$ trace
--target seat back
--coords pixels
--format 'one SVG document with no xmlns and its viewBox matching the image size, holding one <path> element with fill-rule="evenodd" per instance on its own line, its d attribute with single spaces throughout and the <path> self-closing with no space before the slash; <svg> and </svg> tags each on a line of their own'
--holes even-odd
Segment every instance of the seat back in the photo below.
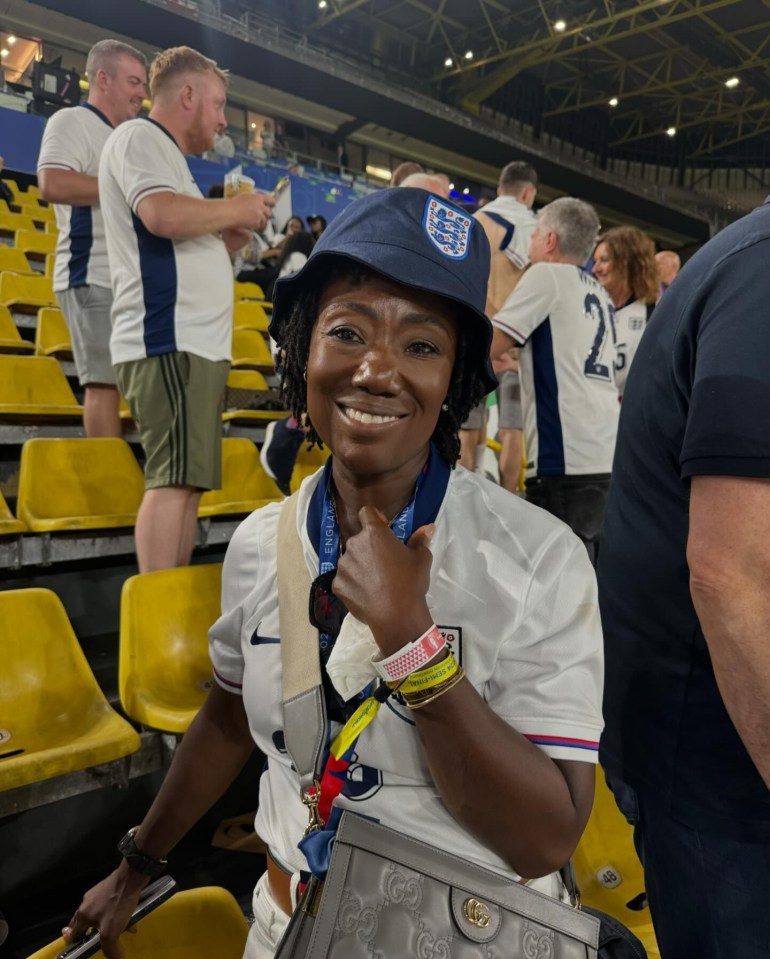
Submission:
<svg viewBox="0 0 770 959">
<path fill-rule="evenodd" d="M 268 345 L 261 333 L 250 329 L 233 329 L 232 348 L 233 366 L 238 367 L 246 366 L 273 369 L 273 360 Z"/>
<path fill-rule="evenodd" d="M 31 218 L 22 214 L 12 213 L 0 213 L 0 231 L 5 233 L 14 232 L 21 230 L 35 231 L 35 224 Z"/>
<path fill-rule="evenodd" d="M 127 443 L 118 438 L 32 438 L 22 447 L 17 508 L 18 517 L 33 531 L 40 532 L 132 526 L 143 495 L 143 477 L 142 472 Z"/>
<path fill-rule="evenodd" d="M 272 501 L 281 500 L 283 496 L 273 480 L 265 472 L 260 461 L 259 452 L 254 442 L 247 438 L 225 438 L 222 442 L 222 489 L 209 491 L 203 494 L 200 503 L 199 516 L 224 515 L 232 515 L 248 513 Z"/>
<path fill-rule="evenodd" d="M 35 341 L 35 350 L 38 355 L 66 355 L 72 357 L 72 345 L 69 330 L 60 309 L 51 307 L 45 307 L 38 310 Z"/>
<path fill-rule="evenodd" d="M 221 564 L 177 568 L 135 575 L 124 583 L 121 599 L 119 686 L 121 702 L 126 713 L 137 722 L 169 732 L 183 733 L 202 704 L 211 682 L 212 670 L 208 654 L 208 630 L 220 614 Z"/>
<path fill-rule="evenodd" d="M 234 330 L 243 329 L 254 330 L 260 332 L 268 332 L 269 319 L 262 305 L 258 303 L 244 300 L 235 303 L 234 307 L 233 322 Z"/>
<path fill-rule="evenodd" d="M 126 959 L 219 959 L 242 959 L 248 934 L 248 923 L 232 894 L 219 887 L 202 887 L 178 892 L 140 922 L 135 935 L 122 935 L 121 942 Z M 29 959 L 55 959 L 67 945 L 62 938 L 34 953 Z M 103 953 L 99 951 L 94 954 L 95 959 L 104 959 Z"/>
<path fill-rule="evenodd" d="M 23 274 L 32 274 L 33 272 L 23 251 L 14 247 L 9 247 L 4 245 L 0 245 L 0 271 L 8 271 Z"/>
<path fill-rule="evenodd" d="M 24 306 L 37 308 L 41 306 L 56 306 L 57 302 L 53 290 L 51 278 L 40 274 L 23 274 L 4 272 L 0 274 L 0 303 L 15 307 Z"/>
<path fill-rule="evenodd" d="M 15 535 L 26 531 L 26 527 L 24 523 L 14 517 L 6 501 L 0 491 L 0 536 L 7 535 Z"/>
<path fill-rule="evenodd" d="M 244 282 L 234 281 L 234 301 L 254 299 L 252 300 L 265 300 L 264 290 L 257 282 Z"/>
<path fill-rule="evenodd" d="M 19 351 L 20 352 L 29 350 L 31 345 L 27 341 L 23 340 L 9 310 L 6 306 L 0 305 L 0 350 L 9 350 L 13 352 Z"/>
<path fill-rule="evenodd" d="M 15 247 L 27 253 L 47 254 L 55 253 L 57 237 L 50 233 L 35 230 L 33 225 L 29 228 L 16 227 Z"/>
<path fill-rule="evenodd" d="M 89 749 L 96 737 L 95 730 L 115 719 L 127 747 L 120 754 L 138 748 L 139 740 L 134 731 L 111 710 L 90 669 L 60 599 L 49 589 L 34 588 L 0 591 L 0 648 L 3 652 L 0 673 L 0 728 L 3 732 L 0 748 L 0 790 L 20 785 L 16 778 L 23 767 L 25 781 L 41 780 L 62 771 L 62 767 L 83 768 L 88 762 L 77 762 L 72 753 Z M 70 754 L 59 757 L 57 766 L 46 767 L 46 752 L 57 746 Z"/>
<path fill-rule="evenodd" d="M 290 487 L 292 493 L 296 491 L 306 477 L 316 472 L 326 461 L 331 453 L 327 446 L 322 450 L 315 446 L 311 449 L 307 450 L 307 444 L 303 443 L 297 456 L 291 478 Z"/>
<path fill-rule="evenodd" d="M 34 357 L 3 355 L 0 359 L 0 416 L 6 411 L 24 411 L 27 407 L 32 414 L 41 407 L 72 409 L 75 414 L 80 408 L 59 364 L 53 357 Z"/>
</svg>

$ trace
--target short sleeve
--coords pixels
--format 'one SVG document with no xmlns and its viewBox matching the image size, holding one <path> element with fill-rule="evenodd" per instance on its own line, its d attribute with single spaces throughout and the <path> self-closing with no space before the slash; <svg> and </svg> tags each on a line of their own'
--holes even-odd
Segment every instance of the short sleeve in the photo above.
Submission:
<svg viewBox="0 0 770 959">
<path fill-rule="evenodd" d="M 38 161 L 37 169 L 51 168 L 82 172 L 86 169 L 88 157 L 86 153 L 87 147 L 81 125 L 74 121 L 71 110 L 63 110 L 48 119 L 43 135 Z"/>
<path fill-rule="evenodd" d="M 530 222 L 524 221 L 516 224 L 512 239 L 506 252 L 509 257 L 518 268 L 523 269 L 529 261 L 529 251 L 531 238 L 536 224 L 534 216 Z"/>
<path fill-rule="evenodd" d="M 514 728 L 554 759 L 597 763 L 598 745 L 603 725 L 601 710 L 603 679 L 603 645 L 595 575 L 584 546 L 569 530 L 562 529 L 548 541 L 535 564 L 522 618 L 513 633 L 502 645 L 494 674 L 488 688 L 487 700 L 491 708 Z"/>
<path fill-rule="evenodd" d="M 119 187 L 132 212 L 136 213 L 141 200 L 154 193 L 180 192 L 174 181 L 173 172 L 159 155 L 154 131 L 150 128 L 147 120 L 148 129 L 144 129 L 144 124 L 135 125 L 126 135 L 120 146 L 120 155 L 112 158 L 112 168 Z"/>
<path fill-rule="evenodd" d="M 496 316 L 492 318 L 492 324 L 522 345 L 527 341 L 537 327 L 547 319 L 552 308 L 557 292 L 555 281 L 546 264 L 535 264 L 526 271 Z"/>
<path fill-rule="evenodd" d="M 244 622 L 248 617 L 247 608 L 252 590 L 259 581 L 260 571 L 260 560 L 263 554 L 262 543 L 262 513 L 273 508 L 269 506 L 250 515 L 237 529 L 228 547 L 222 569 L 222 586 L 221 615 L 209 631 L 209 654 L 213 666 L 215 680 L 228 691 L 240 694 L 243 682 L 244 662 L 242 650 L 242 633 Z"/>
<path fill-rule="evenodd" d="M 770 271 L 766 268 L 770 255 L 770 239 L 752 242 L 733 252 L 720 262 L 684 309 L 698 312 L 697 339 L 685 346 L 690 368 L 694 349 L 694 366 L 692 388 L 680 461 L 683 478 L 698 475 L 723 475 L 757 477 L 770 476 L 770 419 L 762 412 L 770 409 L 770 364 L 767 359 L 770 346 L 770 329 L 767 322 L 770 297 Z"/>
</svg>

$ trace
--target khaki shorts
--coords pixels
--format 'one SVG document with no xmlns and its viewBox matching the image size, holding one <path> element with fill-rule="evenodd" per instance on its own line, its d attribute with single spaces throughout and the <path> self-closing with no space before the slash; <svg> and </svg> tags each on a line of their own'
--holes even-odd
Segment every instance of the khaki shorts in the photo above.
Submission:
<svg viewBox="0 0 770 959">
<path fill-rule="evenodd" d="M 218 489 L 221 483 L 221 451 L 222 433 L 221 416 L 227 377 L 230 367 L 230 361 L 211 361 L 188 352 L 166 354 L 117 364 L 115 368 L 118 387 L 125 398 L 139 430 L 140 439 L 145 455 L 145 488 L 188 486 L 203 490 Z"/>
<path fill-rule="evenodd" d="M 519 377 L 518 373 L 510 370 L 503 373 L 499 379 L 499 386 L 497 391 L 498 413 L 498 429 L 523 429 L 523 421 Z M 471 411 L 461 428 L 467 430 L 480 430 L 483 426 L 486 407 L 486 398 Z"/>
<path fill-rule="evenodd" d="M 80 385 L 96 384 L 115 385 L 116 380 L 110 354 L 112 292 L 108 288 L 92 285 L 61 290 L 55 293 L 70 334 L 74 360 Z"/>
</svg>

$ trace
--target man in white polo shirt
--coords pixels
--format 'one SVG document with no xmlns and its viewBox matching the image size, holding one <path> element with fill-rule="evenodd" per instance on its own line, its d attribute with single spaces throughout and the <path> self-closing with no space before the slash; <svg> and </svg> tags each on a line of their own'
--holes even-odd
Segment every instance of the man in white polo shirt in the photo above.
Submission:
<svg viewBox="0 0 770 959">
<path fill-rule="evenodd" d="M 221 408 L 231 355 L 233 294 L 232 271 L 229 255 L 247 244 L 252 230 L 263 231 L 274 202 L 268 195 L 241 193 L 230 199 L 203 199 L 184 157 L 211 149 L 216 132 L 224 130 L 227 76 L 214 62 L 186 46 L 160 52 L 150 67 L 150 87 L 153 103 L 149 117 L 132 121 L 114 132 L 104 148 L 99 176 L 114 294 L 111 351 L 119 386 L 137 422 L 145 455 L 145 493 L 136 522 L 136 546 L 140 572 L 188 564 L 193 550 L 201 491 L 219 487 L 221 464 Z"/>
<path fill-rule="evenodd" d="M 46 124 L 38 161 L 38 181 L 42 199 L 53 203 L 59 230 L 53 286 L 70 333 L 79 381 L 84 388 L 84 428 L 89 437 L 120 436 L 119 399 L 109 348 L 112 293 L 102 213 L 99 200 L 98 171 L 102 149 L 114 127 L 138 115 L 146 92 L 146 60 L 138 49 L 116 40 L 106 39 L 92 46 L 85 65 L 89 83 L 88 101 L 78 106 L 59 110 Z"/>
<path fill-rule="evenodd" d="M 564 196 L 541 209 L 528 251 L 531 265 L 492 321 L 495 329 L 491 353 L 493 359 L 515 346 L 520 347 L 520 369 L 524 428 L 528 460 L 526 498 L 564 520 L 583 541 L 595 560 L 608 489 L 618 423 L 619 403 L 614 377 L 615 338 L 612 306 L 605 290 L 583 267 L 592 253 L 600 226 L 596 211 L 586 202 Z"/>
</svg>

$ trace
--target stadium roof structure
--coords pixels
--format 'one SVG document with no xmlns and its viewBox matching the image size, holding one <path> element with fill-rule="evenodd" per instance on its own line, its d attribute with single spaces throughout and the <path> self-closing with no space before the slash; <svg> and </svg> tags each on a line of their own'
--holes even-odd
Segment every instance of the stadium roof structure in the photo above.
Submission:
<svg viewBox="0 0 770 959">
<path fill-rule="evenodd" d="M 770 7 L 768 0 L 485 0 L 324 0 L 312 3 L 312 22 L 306 28 L 316 42 L 363 55 L 408 74 L 438 97 L 473 113 L 485 106 L 585 146 L 586 139 L 611 154 L 656 162 L 691 162 L 714 156 L 725 162 L 736 156 L 736 144 L 751 145 L 750 152 L 762 157 L 770 142 Z M 271 1 L 258 4 L 264 13 L 274 6 Z"/>
</svg>

